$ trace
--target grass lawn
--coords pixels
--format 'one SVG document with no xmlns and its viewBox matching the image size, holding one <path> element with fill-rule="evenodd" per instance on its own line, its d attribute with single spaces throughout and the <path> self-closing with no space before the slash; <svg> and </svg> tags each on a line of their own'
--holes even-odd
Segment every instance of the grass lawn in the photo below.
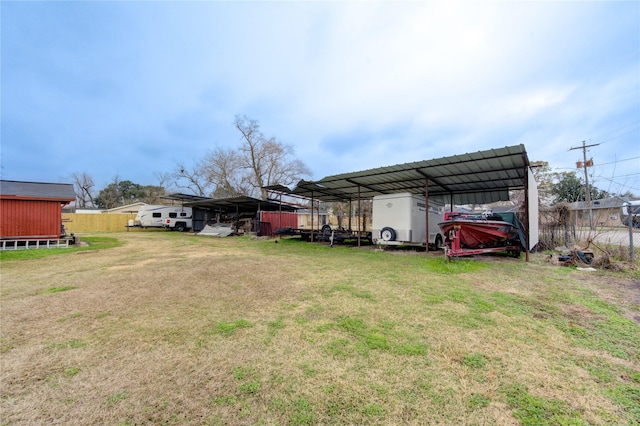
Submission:
<svg viewBox="0 0 640 426">
<path fill-rule="evenodd" d="M 383 252 L 368 248 L 333 247 L 291 240 L 221 239 L 166 232 L 135 232 L 95 235 L 89 248 L 55 249 L 47 254 L 1 253 L 0 352 L 1 361 L 0 424 L 192 424 L 196 425 L 251 424 L 448 424 L 452 425 L 511 424 L 537 425 L 640 424 L 640 274 L 633 272 L 581 271 L 548 263 L 543 255 L 531 255 L 531 261 L 495 256 L 446 262 L 442 253 Z"/>
</svg>

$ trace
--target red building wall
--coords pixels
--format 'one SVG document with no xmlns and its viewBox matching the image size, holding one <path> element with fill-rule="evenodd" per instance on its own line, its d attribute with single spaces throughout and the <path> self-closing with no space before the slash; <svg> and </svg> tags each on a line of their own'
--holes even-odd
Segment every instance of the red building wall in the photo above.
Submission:
<svg viewBox="0 0 640 426">
<path fill-rule="evenodd" d="M 7 239 L 30 238 L 59 238 L 61 231 L 61 214 L 62 206 L 60 201 L 23 200 L 17 199 L 0 199 L 0 238 Z"/>
<path fill-rule="evenodd" d="M 289 227 L 293 229 L 298 229 L 298 214 L 294 212 L 280 212 L 260 211 L 261 216 L 260 221 L 270 223 L 270 230 L 271 234 L 276 232 L 278 228 L 285 228 Z"/>
</svg>

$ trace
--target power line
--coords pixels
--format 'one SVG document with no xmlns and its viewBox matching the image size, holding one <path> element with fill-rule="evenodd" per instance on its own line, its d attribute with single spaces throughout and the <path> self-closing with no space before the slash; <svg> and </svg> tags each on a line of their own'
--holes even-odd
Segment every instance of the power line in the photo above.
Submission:
<svg viewBox="0 0 640 426">
<path fill-rule="evenodd" d="M 631 192 L 640 191 L 640 188 L 636 187 L 635 183 L 630 183 L 623 180 L 623 181 L 612 178 L 609 178 L 601 176 L 597 180 L 608 182 L 609 187 L 606 191 L 610 193 L 616 192 L 621 193 L 625 191 Z M 618 190 L 612 191 L 612 187 L 617 187 Z"/>
<path fill-rule="evenodd" d="M 633 157 L 631 158 L 625 159 L 613 161 L 614 162 L 605 163 L 601 163 L 597 165 L 601 166 L 606 165 L 619 163 L 620 162 L 629 161 L 633 160 L 640 159 L 640 157 Z"/>
<path fill-rule="evenodd" d="M 636 176 L 640 175 L 640 171 L 639 173 L 633 173 L 624 175 L 614 176 L 611 178 L 622 178 L 627 177 Z"/>
<path fill-rule="evenodd" d="M 629 127 L 634 126 L 638 124 L 640 124 L 640 120 L 639 120 L 632 122 L 625 125 L 609 131 L 608 134 L 613 134 Z M 615 139 L 619 138 L 623 135 L 629 132 L 633 131 L 633 129 L 616 136 L 609 136 L 608 140 L 612 138 Z M 607 142 L 607 140 L 606 139 L 601 142 Z"/>
</svg>

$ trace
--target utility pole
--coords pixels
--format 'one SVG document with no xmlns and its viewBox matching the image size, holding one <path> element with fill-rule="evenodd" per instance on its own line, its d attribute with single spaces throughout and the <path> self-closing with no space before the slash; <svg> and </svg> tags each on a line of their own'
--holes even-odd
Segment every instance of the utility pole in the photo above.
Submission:
<svg viewBox="0 0 640 426">
<path fill-rule="evenodd" d="M 592 160 L 587 161 L 586 154 L 586 148 L 597 146 L 600 144 L 585 145 L 585 141 L 582 141 L 582 147 L 573 147 L 569 149 L 571 150 L 582 149 L 583 153 L 583 162 L 578 162 L 578 167 L 580 167 L 581 163 L 584 171 L 585 181 L 585 199 L 587 206 L 589 210 L 589 222 L 590 230 L 594 230 L 593 214 L 592 212 L 591 197 L 588 179 L 587 167 L 594 165 Z"/>
</svg>

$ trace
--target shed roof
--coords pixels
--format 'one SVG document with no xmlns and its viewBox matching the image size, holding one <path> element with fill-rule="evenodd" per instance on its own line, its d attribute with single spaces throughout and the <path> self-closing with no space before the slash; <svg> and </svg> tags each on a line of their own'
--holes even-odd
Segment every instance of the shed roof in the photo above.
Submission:
<svg viewBox="0 0 640 426">
<path fill-rule="evenodd" d="M 58 201 L 67 203 L 75 200 L 75 193 L 73 184 L 29 182 L 4 180 L 0 180 L 0 196 L 4 199 L 21 199 L 53 201 Z"/>
<path fill-rule="evenodd" d="M 301 180 L 293 190 L 283 190 L 284 186 L 276 185 L 267 189 L 329 202 L 353 200 L 359 197 L 366 199 L 377 195 L 408 192 L 415 194 L 424 194 L 427 180 L 430 198 L 438 198 L 458 204 L 480 204 L 509 200 L 509 191 L 525 188 L 529 160 L 523 144 L 501 148 L 383 167 L 325 177 L 317 181 L 309 181 Z"/>
</svg>

